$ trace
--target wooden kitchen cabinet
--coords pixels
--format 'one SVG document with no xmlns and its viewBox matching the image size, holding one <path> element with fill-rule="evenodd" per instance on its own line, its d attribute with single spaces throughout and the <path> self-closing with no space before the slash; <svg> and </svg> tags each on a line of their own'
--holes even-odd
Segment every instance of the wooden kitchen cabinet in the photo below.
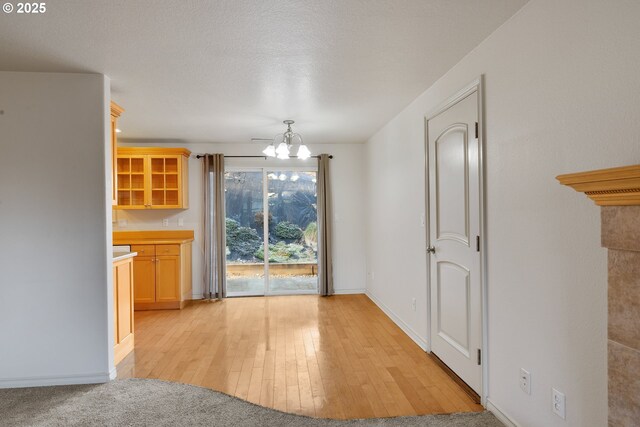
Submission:
<svg viewBox="0 0 640 427">
<path fill-rule="evenodd" d="M 156 294 L 155 285 L 156 278 L 155 267 L 156 267 L 154 258 L 150 256 L 141 256 L 139 253 L 134 262 L 135 266 L 134 271 L 134 299 L 135 303 L 154 303 Z"/>
<path fill-rule="evenodd" d="M 182 309 L 192 297 L 192 252 L 193 230 L 164 230 L 162 231 L 117 231 L 113 233 L 114 245 L 131 245 L 131 251 L 139 253 L 134 260 L 134 310 L 175 309 Z"/>
<path fill-rule="evenodd" d="M 143 310 L 181 309 L 192 299 L 191 246 L 194 237 L 193 230 L 146 230 L 142 231 L 113 231 L 113 245 L 131 245 L 131 251 L 138 253 L 133 262 L 134 280 L 134 310 Z"/>
<path fill-rule="evenodd" d="M 156 302 L 164 302 L 179 301 L 181 296 L 180 285 L 180 256 L 156 256 L 156 270 L 157 274 L 156 281 Z"/>
<path fill-rule="evenodd" d="M 188 159 L 190 154 L 189 150 L 181 148 L 132 147 L 119 147 L 117 159 L 117 179 L 118 183 L 117 204 L 117 209 L 188 209 Z"/>
<path fill-rule="evenodd" d="M 191 299 L 191 241 L 186 243 L 167 245 L 163 244 L 153 245 L 154 251 L 147 251 L 145 256 L 141 256 L 138 245 L 131 245 L 131 251 L 140 253 L 134 261 L 135 280 L 134 299 L 135 310 L 165 309 L 182 309 L 186 302 Z"/>
<path fill-rule="evenodd" d="M 114 363 L 117 364 L 128 354 L 133 350 L 134 346 L 134 267 L 132 258 L 128 258 L 123 260 L 115 261 L 113 265 L 114 319 Z"/>
<path fill-rule="evenodd" d="M 117 205 L 117 167 L 117 154 L 118 150 L 117 145 L 117 121 L 124 109 L 113 101 L 110 104 L 111 126 L 111 167 L 112 189 L 112 205 Z"/>
</svg>

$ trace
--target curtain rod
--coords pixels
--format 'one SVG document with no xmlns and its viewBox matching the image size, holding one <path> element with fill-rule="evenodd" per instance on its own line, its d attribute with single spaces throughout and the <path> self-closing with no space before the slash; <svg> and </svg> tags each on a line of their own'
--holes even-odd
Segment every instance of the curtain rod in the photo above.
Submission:
<svg viewBox="0 0 640 427">
<path fill-rule="evenodd" d="M 228 158 L 261 158 L 268 159 L 268 156 L 245 155 L 232 155 L 226 156 L 226 155 L 223 157 Z M 196 155 L 196 158 L 199 159 L 205 156 L 203 155 Z M 310 158 L 318 158 L 321 156 L 310 156 Z M 329 159 L 333 159 L 333 155 L 328 155 Z M 291 158 L 295 159 L 298 157 L 296 156 L 288 156 Z"/>
</svg>

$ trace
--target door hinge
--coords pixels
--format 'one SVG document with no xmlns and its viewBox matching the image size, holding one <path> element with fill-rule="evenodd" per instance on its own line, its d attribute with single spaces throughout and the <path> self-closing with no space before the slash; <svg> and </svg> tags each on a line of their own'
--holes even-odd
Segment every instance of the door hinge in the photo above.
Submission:
<svg viewBox="0 0 640 427">
<path fill-rule="evenodd" d="M 479 135 L 479 123 L 477 122 L 475 122 L 475 138 L 478 139 Z"/>
<path fill-rule="evenodd" d="M 481 359 L 482 361 L 481 354 L 481 349 L 477 349 L 477 364 L 480 365 L 481 365 Z"/>
<path fill-rule="evenodd" d="M 480 236 L 476 236 L 476 251 L 479 252 L 480 252 Z"/>
</svg>

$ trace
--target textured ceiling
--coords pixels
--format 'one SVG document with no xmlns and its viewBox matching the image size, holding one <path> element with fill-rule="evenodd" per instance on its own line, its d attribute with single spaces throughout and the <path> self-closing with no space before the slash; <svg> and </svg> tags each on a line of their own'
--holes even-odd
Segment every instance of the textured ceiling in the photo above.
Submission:
<svg viewBox="0 0 640 427">
<path fill-rule="evenodd" d="M 47 13 L 35 15 L 0 14 L 0 70 L 9 71 L 99 72 L 111 77 L 112 97 L 127 110 L 119 123 L 125 138 L 172 139 L 192 141 L 247 142 L 252 137 L 270 137 L 283 130 L 282 119 L 296 119 L 294 129 L 312 143 L 363 142 L 525 4 L 527 0 L 252 0 L 206 1 L 164 0 L 59 0 L 47 2 Z"/>
</svg>

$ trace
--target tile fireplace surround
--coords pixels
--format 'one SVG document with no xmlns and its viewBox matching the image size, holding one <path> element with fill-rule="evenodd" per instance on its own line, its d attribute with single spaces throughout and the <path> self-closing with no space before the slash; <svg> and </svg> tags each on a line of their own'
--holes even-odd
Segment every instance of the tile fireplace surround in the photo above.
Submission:
<svg viewBox="0 0 640 427">
<path fill-rule="evenodd" d="M 637 426 L 640 419 L 640 165 L 630 166 L 557 176 L 561 184 L 567 185 L 585 194 L 601 207 L 601 226 L 602 246 L 608 249 L 608 390 L 609 426 Z"/>
</svg>

